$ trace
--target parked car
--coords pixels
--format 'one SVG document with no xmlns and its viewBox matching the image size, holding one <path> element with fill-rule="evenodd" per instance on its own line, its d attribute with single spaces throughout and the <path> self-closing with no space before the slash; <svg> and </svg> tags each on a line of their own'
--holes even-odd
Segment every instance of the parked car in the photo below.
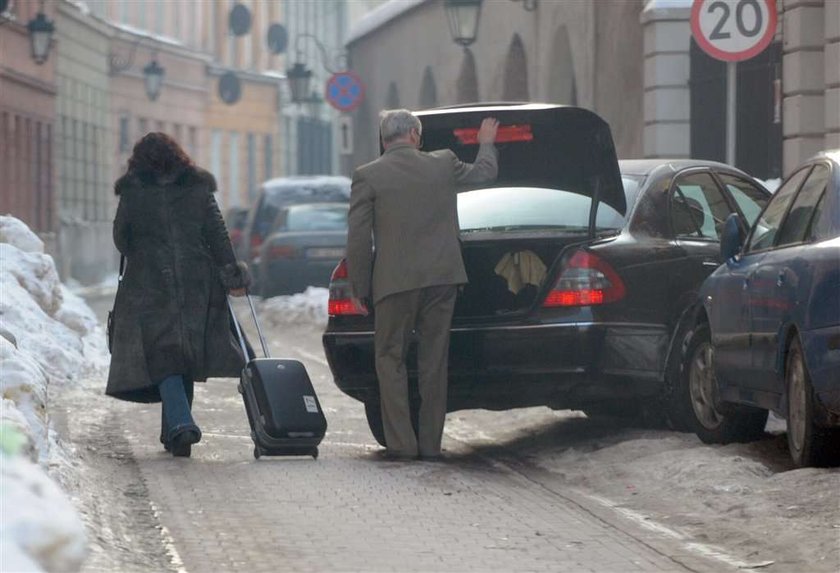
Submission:
<svg viewBox="0 0 840 573">
<path fill-rule="evenodd" d="M 240 207 L 231 207 L 226 211 L 225 218 L 226 225 L 234 251 L 238 251 L 242 240 L 243 231 L 248 215 L 248 209 Z"/>
<path fill-rule="evenodd" d="M 351 179 L 341 176 L 297 176 L 276 178 L 264 182 L 260 187 L 259 195 L 255 204 L 250 211 L 243 233 L 245 238 L 237 251 L 237 257 L 251 266 L 254 292 L 259 292 L 259 277 L 260 265 L 253 260 L 259 256 L 262 245 L 269 233 L 273 229 L 279 213 L 283 208 L 291 205 L 307 203 L 349 203 Z"/>
<path fill-rule="evenodd" d="M 718 163 L 681 160 L 625 161 L 619 166 L 608 125 L 594 113 L 580 108 L 540 104 L 493 105 L 420 111 L 426 150 L 450 148 L 463 160 L 473 161 L 477 150 L 476 129 L 483 116 L 498 117 L 499 177 L 492 188 L 464 190 L 457 197 L 463 253 L 469 280 L 458 297 L 452 326 L 448 410 L 475 408 L 498 410 L 539 405 L 621 413 L 635 411 L 662 401 L 670 371 L 679 370 L 678 332 L 703 280 L 719 264 L 718 229 L 728 215 L 735 212 L 747 228 L 770 195 L 743 172 Z M 351 301 L 344 261 L 334 270 L 330 290 L 330 319 L 322 341 L 337 387 L 364 404 L 371 429 L 379 441 L 383 440 L 374 363 L 373 316 L 360 316 Z M 535 283 L 516 288 L 504 267 L 524 260 L 545 272 Z M 411 378 L 416 372 L 413 352 L 408 360 Z"/>
<path fill-rule="evenodd" d="M 821 465 L 840 462 L 840 150 L 822 154 L 801 166 L 782 184 L 751 229 L 745 241 L 738 225 L 728 221 L 720 249 L 726 262 L 704 282 L 684 359 L 683 376 L 692 402 L 692 422 L 699 437 L 708 444 L 748 440 L 762 434 L 770 410 L 787 419 L 790 455 L 797 466 Z"/>
<path fill-rule="evenodd" d="M 282 294 L 289 294 L 304 290 L 309 286 L 328 286 L 332 270 L 346 254 L 348 203 L 316 203 L 287 206 L 279 212 L 274 228 L 263 242 L 258 259 L 254 259 L 255 266 L 259 266 L 260 284 L 260 294 L 265 298 Z"/>
</svg>

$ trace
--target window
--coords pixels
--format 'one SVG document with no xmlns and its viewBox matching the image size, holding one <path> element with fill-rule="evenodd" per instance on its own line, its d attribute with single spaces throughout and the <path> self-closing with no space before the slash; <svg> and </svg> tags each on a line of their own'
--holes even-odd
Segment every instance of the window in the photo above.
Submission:
<svg viewBox="0 0 840 573">
<path fill-rule="evenodd" d="M 158 34 L 164 34 L 164 7 L 163 0 L 155 0 L 154 5 L 155 14 L 154 31 Z"/>
<path fill-rule="evenodd" d="M 235 132 L 230 132 L 230 152 L 229 156 L 230 160 L 229 169 L 229 201 L 228 206 L 235 207 L 240 205 L 239 165 L 239 133 Z"/>
<path fill-rule="evenodd" d="M 312 205 L 302 205 L 289 208 L 285 220 L 285 230 L 290 231 L 339 231 L 347 229 L 348 206 Z"/>
<path fill-rule="evenodd" d="M 782 246 L 800 243 L 805 241 L 818 203 L 822 197 L 830 176 L 830 170 L 825 164 L 818 164 L 813 169 L 796 197 L 780 231 L 777 245 Z"/>
<path fill-rule="evenodd" d="M 591 197 L 563 190 L 529 187 L 499 187 L 461 192 L 456 199 L 461 232 L 491 231 L 504 232 L 520 232 L 524 230 L 542 230 L 563 233 L 587 233 L 589 226 L 589 217 L 592 201 Z M 595 223 L 598 229 L 621 229 L 624 225 L 624 217 L 610 206 L 600 202 Z"/>
<path fill-rule="evenodd" d="M 807 167 L 797 172 L 786 181 L 776 192 L 754 226 L 746 252 L 752 252 L 769 248 L 773 246 L 776 234 L 786 211 L 796 192 L 811 168 Z"/>
<path fill-rule="evenodd" d="M 256 136 L 252 133 L 247 133 L 247 167 L 248 165 L 247 182 L 248 187 L 247 190 L 249 202 L 253 202 L 257 196 L 257 161 Z"/>
<path fill-rule="evenodd" d="M 189 153 L 192 158 L 197 159 L 198 153 L 198 146 L 197 129 L 194 127 L 189 127 L 188 130 L 189 135 L 188 140 L 188 144 Z"/>
<path fill-rule="evenodd" d="M 809 236 L 809 241 L 823 241 L 840 235 L 836 233 L 832 233 L 831 210 L 825 208 L 827 202 L 826 198 L 829 194 L 828 190 L 825 190 L 816 206 Z"/>
<path fill-rule="evenodd" d="M 183 137 L 183 126 L 180 124 L 173 124 L 173 136 L 177 143 L 184 148 L 187 148 L 186 142 Z"/>
<path fill-rule="evenodd" d="M 128 153 L 131 147 L 130 136 L 130 118 L 126 115 L 121 115 L 119 119 L 119 149 L 120 153 Z"/>
<path fill-rule="evenodd" d="M 751 227 L 770 198 L 755 186 L 741 178 L 726 174 L 719 174 L 721 180 L 734 200 L 745 219 L 748 227 Z"/>
<path fill-rule="evenodd" d="M 682 237 L 700 237 L 713 240 L 719 240 L 723 223 L 732 211 L 728 205 L 724 196 L 709 173 L 695 173 L 687 175 L 678 176 L 674 189 L 671 202 L 671 220 L 675 236 Z"/>
<path fill-rule="evenodd" d="M 271 135 L 266 135 L 264 141 L 264 170 L 263 179 L 266 180 L 273 178 L 273 141 Z"/>
<path fill-rule="evenodd" d="M 219 185 L 224 185 L 223 181 L 222 164 L 222 132 L 219 130 L 213 130 L 211 135 L 210 164 L 211 171 Z M 221 193 L 223 204 L 225 193 Z"/>
</svg>

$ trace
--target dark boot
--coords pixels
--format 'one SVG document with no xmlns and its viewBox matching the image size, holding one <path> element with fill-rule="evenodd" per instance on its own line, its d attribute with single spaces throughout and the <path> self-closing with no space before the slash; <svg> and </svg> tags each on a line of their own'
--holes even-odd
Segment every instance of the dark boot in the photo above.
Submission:
<svg viewBox="0 0 840 573">
<path fill-rule="evenodd" d="M 166 420 L 165 405 L 162 400 L 161 405 L 161 430 L 159 440 L 163 444 L 165 451 L 170 451 L 171 447 L 169 441 L 167 441 L 168 431 Z M 194 381 L 185 378 L 184 383 L 184 387 L 190 409 L 190 413 L 193 404 L 194 392 Z"/>
<path fill-rule="evenodd" d="M 201 433 L 194 421 L 191 414 L 191 400 L 194 388 L 192 381 L 185 382 L 181 375 L 171 375 L 164 379 L 159 385 L 162 402 L 162 440 L 166 449 L 178 457 L 189 457 L 191 453 L 191 445 L 200 441 Z"/>
</svg>

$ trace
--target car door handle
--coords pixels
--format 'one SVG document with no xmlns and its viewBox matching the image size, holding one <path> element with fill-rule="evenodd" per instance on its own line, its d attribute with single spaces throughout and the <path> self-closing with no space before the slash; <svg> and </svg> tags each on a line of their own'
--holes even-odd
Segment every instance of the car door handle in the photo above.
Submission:
<svg viewBox="0 0 840 573">
<path fill-rule="evenodd" d="M 781 287 L 785 285 L 786 279 L 786 275 L 784 271 L 782 271 L 778 274 L 776 283 L 777 287 Z"/>
<path fill-rule="evenodd" d="M 717 261 L 708 259 L 702 261 L 702 266 L 716 268 L 720 266 L 720 263 Z"/>
</svg>

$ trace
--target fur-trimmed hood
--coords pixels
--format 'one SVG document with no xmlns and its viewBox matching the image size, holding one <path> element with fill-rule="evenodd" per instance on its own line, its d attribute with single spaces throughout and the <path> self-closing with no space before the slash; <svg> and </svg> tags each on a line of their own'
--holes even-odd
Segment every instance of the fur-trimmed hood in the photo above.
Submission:
<svg viewBox="0 0 840 573">
<path fill-rule="evenodd" d="M 171 185 L 179 187 L 193 187 L 197 186 L 204 187 L 208 193 L 214 193 L 217 188 L 214 176 L 209 172 L 197 166 L 190 166 L 173 173 L 160 176 L 148 173 L 130 170 L 122 176 L 115 182 L 114 189 L 115 195 L 120 195 L 128 189 L 144 187 L 150 185 Z"/>
</svg>

